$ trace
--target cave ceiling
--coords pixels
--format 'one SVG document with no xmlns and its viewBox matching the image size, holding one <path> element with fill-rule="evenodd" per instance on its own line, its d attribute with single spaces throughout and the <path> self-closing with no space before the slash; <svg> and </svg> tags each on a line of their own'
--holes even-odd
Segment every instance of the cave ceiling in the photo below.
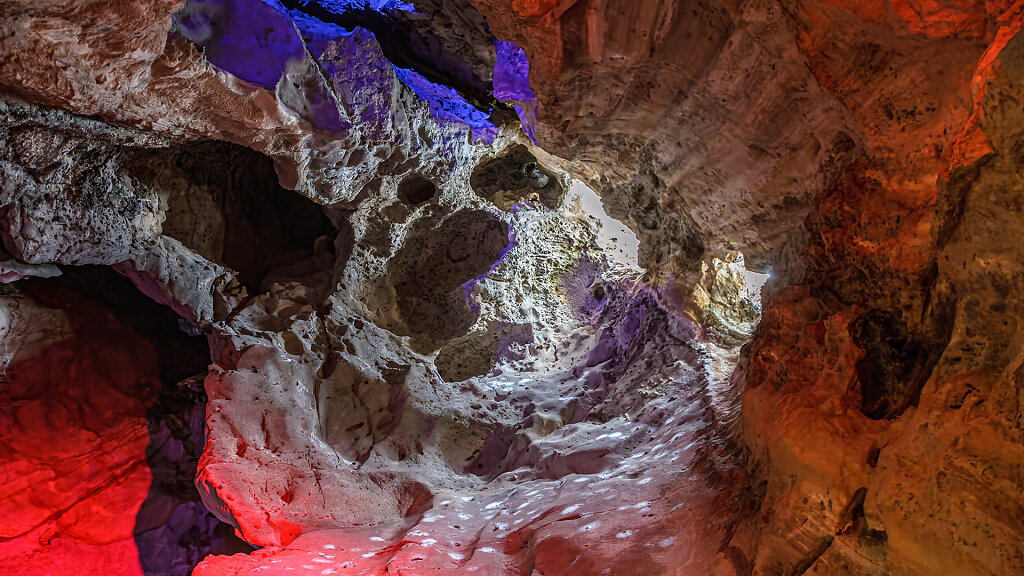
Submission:
<svg viewBox="0 0 1024 576">
<path fill-rule="evenodd" d="M 511 0 L 5 0 L 0 15 L 0 574 L 153 576 L 382 575 L 590 576 L 1009 575 L 1024 569 L 1024 197 L 1024 1 L 1018 0 Z"/>
</svg>

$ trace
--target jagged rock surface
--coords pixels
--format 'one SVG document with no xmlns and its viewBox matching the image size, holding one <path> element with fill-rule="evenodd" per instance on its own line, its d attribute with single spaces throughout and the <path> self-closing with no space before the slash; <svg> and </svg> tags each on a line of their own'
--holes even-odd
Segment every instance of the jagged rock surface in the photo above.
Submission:
<svg viewBox="0 0 1024 576">
<path fill-rule="evenodd" d="M 1024 5 L 1019 2 L 818 2 L 810 0 L 674 3 L 659 0 L 584 2 L 474 0 L 481 17 L 459 2 L 416 3 L 430 23 L 390 4 L 378 15 L 345 13 L 364 28 L 312 27 L 315 6 L 230 1 L 190 3 L 172 18 L 181 3 L 7 3 L 0 43 L 2 181 L 5 279 L 52 274 L 52 265 L 111 264 L 146 294 L 183 316 L 182 329 L 208 334 L 213 363 L 206 378 L 208 434 L 196 484 L 207 507 L 262 551 L 208 558 L 198 574 L 432 572 L 506 574 L 1009 574 L 1024 570 L 1020 436 L 1020 216 Z M 763 320 L 744 349 L 758 306 L 738 285 L 735 250 L 759 271 L 772 271 Z M 609 215 L 622 219 L 640 237 L 638 254 L 621 260 L 609 223 L 580 179 L 595 189 Z M 480 101 L 506 93 L 535 148 L 506 121 L 512 112 Z M 525 49 L 532 89 L 502 84 L 525 71 L 525 61 L 504 40 Z M 384 36 L 382 21 L 408 31 L 409 39 Z M 397 49 L 422 70 L 391 66 Z M 31 336 L 9 333 L 5 345 L 30 344 Z M 228 13 L 237 29 L 214 21 Z"/>
</svg>

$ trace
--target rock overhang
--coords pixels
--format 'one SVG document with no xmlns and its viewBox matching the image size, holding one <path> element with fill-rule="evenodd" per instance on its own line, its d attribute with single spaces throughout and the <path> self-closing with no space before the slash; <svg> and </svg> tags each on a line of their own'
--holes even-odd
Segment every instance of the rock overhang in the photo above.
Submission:
<svg viewBox="0 0 1024 576">
<path fill-rule="evenodd" d="M 264 58 L 276 72 L 229 67 L 253 63 L 206 45 L 208 61 L 179 37 L 156 42 L 159 21 L 177 6 L 112 17 L 135 35 L 137 66 L 118 67 L 82 51 L 54 87 L 18 71 L 25 52 L 8 62 L 3 83 L 36 100 L 139 128 L 134 131 L 8 99 L 4 113 L 28 131 L 5 134 L 16 154 L 5 159 L 8 250 L 28 263 L 111 264 L 211 336 L 210 437 L 199 480 L 209 506 L 265 550 L 247 557 L 210 558 L 200 573 L 244 573 L 279 566 L 344 571 L 436 568 L 456 572 L 661 573 L 855 567 L 858 573 L 929 568 L 914 546 L 934 547 L 944 530 L 901 520 L 897 492 L 920 499 L 926 458 L 912 446 L 940 442 L 958 421 L 940 415 L 965 407 L 1002 419 L 1001 402 L 971 403 L 978 395 L 998 398 L 1008 385 L 993 374 L 1014 354 L 1007 346 L 983 346 L 981 377 L 956 368 L 983 341 L 963 314 L 980 309 L 964 288 L 989 286 L 1005 327 L 1015 314 L 1005 245 L 994 237 L 983 260 L 972 260 L 972 235 L 989 235 L 985 200 L 1010 179 L 1015 117 L 999 100 L 1016 86 L 1020 13 L 1004 6 L 871 11 L 806 2 L 742 8 L 702 4 L 687 22 L 653 1 L 632 6 L 634 20 L 569 6 L 503 6 L 477 2 L 493 29 L 524 48 L 494 39 L 478 14 L 453 23 L 455 3 L 413 7 L 430 16 L 417 23 L 405 4 L 256 3 L 240 20 L 262 14 L 297 31 L 281 41 L 286 58 Z M 125 159 L 133 149 L 166 149 L 184 138 L 226 139 L 272 156 L 282 183 L 321 204 L 332 228 L 290 266 L 242 287 L 229 263 L 213 260 L 161 208 L 174 178 L 149 183 Z M 599 192 L 602 208 L 637 232 L 643 274 L 612 258 L 611 220 L 581 218 L 572 205 L 578 180 Z M 754 304 L 738 283 L 737 251 L 758 271 L 773 270 L 764 323 L 743 352 Z M 396 65 L 395 54 L 438 31 L 437 22 L 472 31 Z M 1009 555 L 978 556 L 955 547 L 942 558 L 969 571 L 1016 566 Z M 511 178 L 472 183 L 476 169 L 521 147 L 534 158 L 511 163 Z M 871 39 L 870 63 L 857 65 L 848 33 L 827 34 L 829 22 L 844 22 Z M 512 102 L 523 127 L 496 122 L 484 99 Z M 984 449 L 954 441 L 944 476 Z M 380 40 L 378 31 L 403 11 L 411 38 Z M 952 64 L 939 73 L 904 55 L 948 55 Z M 47 45 L 48 38 L 29 34 L 8 38 L 6 46 Z M 462 68 L 422 67 L 427 55 L 442 63 L 465 57 Z M 964 427 L 1003 443 L 1008 429 Z M 988 450 L 996 476 L 1012 454 Z M 430 197 L 407 184 L 413 174 L 434 186 Z M 967 122 L 967 81 L 973 73 L 976 104 Z M 927 498 L 922 506 L 954 521 L 956 514 Z M 654 14 L 647 36 L 624 30 Z M 941 213 L 937 238 L 929 235 L 933 202 Z M 908 432 L 907 419 L 947 432 Z M 980 526 L 993 512 L 982 504 L 970 512 Z M 685 37 L 693 57 L 672 67 Z M 559 183 L 569 198 L 546 194 L 549 182 Z M 999 533 L 981 539 L 983 547 L 1007 541 Z M 901 477 L 892 460 L 914 463 Z M 885 89 L 888 81 L 905 88 L 905 97 Z M 1015 495 L 986 485 L 983 494 Z M 124 86 L 146 86 L 126 99 Z M 942 143 L 964 154 L 941 155 Z M 20 23 L 38 14 L 14 11 Z"/>
</svg>

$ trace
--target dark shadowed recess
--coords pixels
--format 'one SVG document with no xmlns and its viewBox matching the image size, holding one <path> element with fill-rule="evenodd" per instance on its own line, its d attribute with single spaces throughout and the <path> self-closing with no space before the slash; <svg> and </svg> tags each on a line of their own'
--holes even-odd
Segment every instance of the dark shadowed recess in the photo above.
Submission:
<svg viewBox="0 0 1024 576">
<path fill-rule="evenodd" d="M 470 210 L 458 212 L 439 224 L 424 220 L 410 232 L 410 237 L 389 265 L 389 276 L 395 289 L 397 306 L 406 329 L 393 329 L 400 334 L 414 336 L 412 345 L 424 353 L 436 350 L 443 342 L 466 334 L 479 314 L 470 307 L 462 288 L 465 283 L 487 272 L 508 244 L 508 226 L 494 215 L 483 211 Z"/>
<path fill-rule="evenodd" d="M 499 156 L 483 161 L 475 168 L 471 178 L 471 186 L 477 195 L 493 203 L 500 209 L 507 211 L 517 202 L 524 201 L 538 202 L 549 208 L 557 208 L 561 203 L 564 193 L 563 187 L 556 176 L 540 167 L 536 158 L 524 145 L 515 145 Z"/>
<path fill-rule="evenodd" d="M 199 189 L 193 193 L 211 193 L 214 204 L 220 213 L 219 224 L 222 228 L 220 253 L 212 258 L 236 271 L 238 280 L 253 293 L 258 293 L 264 280 L 273 269 L 303 261 L 313 256 L 318 244 L 329 249 L 338 233 L 320 205 L 296 192 L 280 187 L 272 159 L 245 147 L 227 143 L 211 141 L 191 145 L 182 149 L 174 161 L 183 174 L 187 175 L 191 185 Z M 194 232 L 198 220 L 202 215 L 187 211 L 171 211 L 179 217 L 169 216 L 164 232 L 193 248 L 185 238 Z"/>
<path fill-rule="evenodd" d="M 945 301 L 934 306 L 935 311 L 919 329 L 911 329 L 898 312 L 882 309 L 870 309 L 854 321 L 849 329 L 855 342 L 867 354 L 855 364 L 862 397 L 861 412 L 873 419 L 895 419 L 910 407 L 917 405 L 921 392 L 950 341 L 953 323 L 951 308 Z"/>
<path fill-rule="evenodd" d="M 431 200 L 436 195 L 437 189 L 435 184 L 427 178 L 416 174 L 412 174 L 403 179 L 398 186 L 397 193 L 400 200 L 411 206 L 417 206 Z"/>
<path fill-rule="evenodd" d="M 105 266 L 62 267 L 62 276 L 50 279 L 27 279 L 18 284 L 28 295 L 42 302 L 63 306 L 62 291 L 70 290 L 110 310 L 118 320 L 150 343 L 158 355 L 159 371 L 162 386 L 158 396 L 146 409 L 149 433 L 146 456 L 152 475 L 151 489 L 136 516 L 135 537 L 143 570 L 149 576 L 186 576 L 201 559 L 210 554 L 229 554 L 252 551 L 252 547 L 234 535 L 233 528 L 219 521 L 203 507 L 194 484 L 196 469 L 205 440 L 205 412 L 206 396 L 201 383 L 211 359 L 207 339 L 167 307 L 156 303 L 138 291 L 129 280 Z"/>
<path fill-rule="evenodd" d="M 495 125 L 517 119 L 513 108 L 494 99 L 492 77 L 496 54 L 493 45 L 494 39 L 484 19 L 467 0 L 437 0 L 429 2 L 414 2 L 416 13 L 399 10 L 390 11 L 346 2 L 334 3 L 311 0 L 281 0 L 283 7 L 305 14 L 323 22 L 351 30 L 357 26 L 372 31 L 386 59 L 397 67 L 414 70 L 433 83 L 452 88 L 474 107 L 490 116 Z M 439 40 L 438 27 L 458 30 L 459 34 Z M 485 52 L 479 47 L 493 47 Z"/>
</svg>

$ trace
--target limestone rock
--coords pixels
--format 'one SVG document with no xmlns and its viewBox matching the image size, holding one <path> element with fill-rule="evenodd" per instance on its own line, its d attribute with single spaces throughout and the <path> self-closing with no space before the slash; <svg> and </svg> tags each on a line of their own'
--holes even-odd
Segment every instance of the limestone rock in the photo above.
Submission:
<svg viewBox="0 0 1024 576">
<path fill-rule="evenodd" d="M 0 560 L 20 573 L 133 573 L 262 574 L 484 573 L 497 575 L 1008 574 L 1024 571 L 1021 461 L 1021 193 L 1024 8 L 1020 2 L 750 0 L 744 2 L 427 0 L 418 3 L 243 0 L 16 2 L 0 7 L 0 273 L 3 508 Z"/>
</svg>

